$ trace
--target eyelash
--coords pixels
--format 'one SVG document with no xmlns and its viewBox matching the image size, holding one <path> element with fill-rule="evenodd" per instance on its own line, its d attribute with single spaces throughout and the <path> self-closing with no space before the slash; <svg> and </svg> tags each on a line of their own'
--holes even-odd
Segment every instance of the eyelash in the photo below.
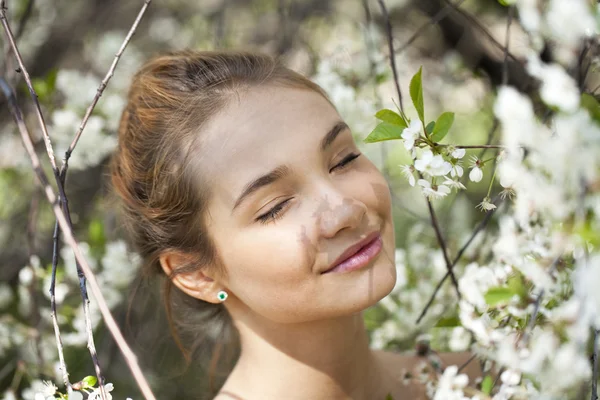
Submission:
<svg viewBox="0 0 600 400">
<path fill-rule="evenodd" d="M 274 221 L 278 219 L 282 216 L 281 211 L 285 208 L 285 204 L 289 202 L 292 199 L 288 199 L 288 200 L 281 202 L 266 213 L 261 216 L 257 218 L 257 221 L 263 224 L 269 223 L 270 221 Z M 330 171 L 330 172 L 336 169 L 343 169 L 353 162 L 357 158 L 362 154 L 360 153 L 352 153 L 347 156 Z"/>
</svg>

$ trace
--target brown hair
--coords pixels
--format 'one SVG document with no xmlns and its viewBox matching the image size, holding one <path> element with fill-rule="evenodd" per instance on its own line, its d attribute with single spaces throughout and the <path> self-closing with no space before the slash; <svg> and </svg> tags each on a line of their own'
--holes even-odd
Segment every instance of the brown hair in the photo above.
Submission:
<svg viewBox="0 0 600 400">
<path fill-rule="evenodd" d="M 174 287 L 171 280 L 175 275 L 214 265 L 219 273 L 226 274 L 203 219 L 211 194 L 207 178 L 192 170 L 196 166 L 189 163 L 188 156 L 203 152 L 201 144 L 203 126 L 232 99 L 237 90 L 265 84 L 313 90 L 327 97 L 320 87 L 301 75 L 287 68 L 270 56 L 257 53 L 221 51 L 191 51 L 187 50 L 165 54 L 151 59 L 137 73 L 133 79 L 118 131 L 118 147 L 111 160 L 110 167 L 112 185 L 122 205 L 121 215 L 131 243 L 143 260 L 141 274 L 146 277 L 154 275 L 165 276 L 158 257 L 167 252 L 177 252 L 186 256 L 189 262 L 173 271 L 164 281 L 163 300 L 171 332 L 189 367 L 191 356 L 203 339 L 214 339 L 210 372 L 211 387 L 216 364 L 222 351 L 238 346 L 237 335 L 223 304 L 212 304 L 188 296 Z M 187 347 L 183 344 L 186 338 L 194 343 Z"/>
</svg>

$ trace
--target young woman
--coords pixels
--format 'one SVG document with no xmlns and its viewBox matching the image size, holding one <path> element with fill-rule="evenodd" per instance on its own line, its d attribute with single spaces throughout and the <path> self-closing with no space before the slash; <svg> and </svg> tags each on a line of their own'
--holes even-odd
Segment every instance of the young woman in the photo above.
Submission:
<svg viewBox="0 0 600 400">
<path fill-rule="evenodd" d="M 151 59 L 135 76 L 119 128 L 119 146 L 111 163 L 112 183 L 124 206 L 124 214 L 135 248 L 145 261 L 144 268 L 166 276 L 165 300 L 172 328 L 182 349 L 186 338 L 202 340 L 209 336 L 220 338 L 215 354 L 239 344 L 238 360 L 214 399 L 270 400 L 309 400 L 324 399 L 385 400 L 390 393 L 394 400 L 424 398 L 425 386 L 403 383 L 406 370 L 414 374 L 420 358 L 371 350 L 361 312 L 389 294 L 396 282 L 394 231 L 389 188 L 380 170 L 360 152 L 348 127 L 320 87 L 266 55 L 252 53 L 183 51 Z"/>
</svg>

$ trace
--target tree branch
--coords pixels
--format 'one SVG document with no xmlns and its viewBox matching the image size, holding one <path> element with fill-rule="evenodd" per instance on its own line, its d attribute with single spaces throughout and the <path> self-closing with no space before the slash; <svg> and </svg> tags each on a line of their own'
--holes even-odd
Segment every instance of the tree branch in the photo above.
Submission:
<svg viewBox="0 0 600 400">
<path fill-rule="evenodd" d="M 470 237 L 467 241 L 461 248 L 454 259 L 451 265 L 451 270 L 452 270 L 477 235 L 487 224 L 491 218 L 495 211 L 496 210 L 489 210 L 484 218 L 476 227 Z M 433 303 L 434 300 L 446 279 L 450 276 L 451 271 L 448 271 L 444 276 L 439 282 L 426 305 L 417 319 L 416 322 L 418 324 L 426 314 L 429 309 Z M 497 197 L 493 202 L 497 201 Z"/>
<path fill-rule="evenodd" d="M 378 0 L 379 4 L 385 20 L 386 28 L 387 38 L 391 68 L 393 73 L 394 81 L 399 100 L 399 106 L 402 113 L 404 115 L 403 99 L 399 83 L 399 80 L 395 60 L 395 52 L 393 44 L 393 39 L 392 28 L 388 12 L 384 2 L 384 0 Z"/>
<path fill-rule="evenodd" d="M 11 113 L 17 125 L 37 179 L 47 198 L 57 219 L 59 226 L 63 233 L 67 244 L 73 249 L 76 260 L 80 265 L 90 285 L 92 292 L 97 300 L 100 311 L 108 329 L 113 336 L 123 355 L 134 377 L 146 399 L 156 400 L 150 388 L 137 363 L 137 358 L 126 342 L 107 304 L 91 269 L 79 247 L 64 213 L 59 204 L 59 200 L 53 190 L 37 156 L 28 130 L 23 119 L 22 114 L 17 104 L 13 92 L 3 79 L 0 79 L 0 87 L 7 98 Z"/>
</svg>

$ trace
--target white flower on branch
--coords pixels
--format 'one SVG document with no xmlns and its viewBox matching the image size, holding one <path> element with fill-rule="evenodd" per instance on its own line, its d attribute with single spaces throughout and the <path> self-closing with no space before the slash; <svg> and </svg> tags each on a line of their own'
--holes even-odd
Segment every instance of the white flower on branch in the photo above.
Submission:
<svg viewBox="0 0 600 400">
<path fill-rule="evenodd" d="M 31 386 L 23 391 L 22 396 L 24 400 L 53 400 L 55 399 L 54 395 L 57 389 L 52 383 L 35 379 L 31 382 Z"/>
<path fill-rule="evenodd" d="M 469 174 L 469 179 L 473 182 L 479 182 L 481 181 L 483 177 L 483 173 L 482 169 L 476 166 L 473 166 Z"/>
<path fill-rule="evenodd" d="M 447 177 L 443 177 L 446 179 L 445 180 L 443 183 L 443 185 L 445 185 L 452 189 L 456 189 L 458 190 L 462 189 L 466 189 L 466 188 L 460 181 L 451 179 Z"/>
<path fill-rule="evenodd" d="M 458 374 L 458 366 L 454 365 L 450 365 L 445 370 L 438 383 L 437 389 L 433 398 L 433 400 L 462 400 L 469 399 L 464 395 L 463 390 L 468 385 L 468 376 L 465 374 Z"/>
<path fill-rule="evenodd" d="M 406 150 L 410 151 L 414 146 L 415 141 L 420 135 L 421 128 L 421 124 L 419 120 L 415 119 L 415 120 L 411 121 L 409 126 L 403 130 L 401 136 L 404 141 L 404 145 Z"/>
<path fill-rule="evenodd" d="M 432 151 L 428 149 L 423 152 L 420 157 L 414 162 L 415 169 L 431 176 L 441 176 L 446 175 L 451 172 L 452 166 L 449 162 L 445 161 L 441 155 L 433 155 Z"/>
<path fill-rule="evenodd" d="M 423 193 L 428 199 L 432 200 L 445 197 L 447 195 L 451 192 L 450 188 L 444 185 L 432 185 L 429 181 L 422 179 L 418 179 L 418 183 L 422 188 Z"/>
<path fill-rule="evenodd" d="M 415 178 L 414 173 L 415 169 L 413 165 L 398 165 L 401 167 L 401 171 L 403 175 L 408 181 L 408 182 L 411 186 L 415 186 L 416 181 Z"/>
<path fill-rule="evenodd" d="M 546 14 L 546 21 L 552 38 L 568 47 L 570 49 L 575 50 L 582 38 L 591 36 L 597 32 L 597 23 L 594 18 L 590 8 L 589 2 L 585 0 L 571 0 L 567 1 L 561 0 L 550 0 Z"/>
<path fill-rule="evenodd" d="M 523 146 L 527 147 L 536 145 L 535 139 L 538 126 L 530 99 L 516 90 L 515 88 L 507 86 L 500 87 L 494 106 L 494 113 L 501 123 L 502 129 L 502 140 L 504 145 L 508 147 L 510 152 L 516 152 L 516 148 Z"/>
<path fill-rule="evenodd" d="M 455 162 L 457 163 L 452 164 L 452 168 L 450 172 L 452 177 L 462 177 L 464 172 L 463 168 L 460 162 Z"/>
<path fill-rule="evenodd" d="M 542 83 L 540 90 L 540 95 L 546 104 L 557 107 L 563 111 L 574 112 L 578 108 L 580 101 L 580 95 L 576 83 L 559 64 L 543 64 L 536 54 L 528 59 L 527 69 L 530 74 L 539 79 Z"/>
<path fill-rule="evenodd" d="M 88 400 L 101 400 L 102 398 L 99 388 L 95 388 L 90 394 L 89 393 Z M 111 383 L 107 383 L 104 387 L 106 395 L 106 400 L 112 400 L 112 395 L 108 392 L 110 392 L 114 389 L 114 385 Z"/>
<path fill-rule="evenodd" d="M 454 148 L 450 153 L 452 157 L 456 159 L 460 159 L 464 157 L 466 153 L 466 150 L 461 148 Z"/>
<path fill-rule="evenodd" d="M 460 352 L 464 351 L 468 349 L 471 341 L 471 335 L 463 326 L 459 326 L 452 329 L 451 337 L 448 343 L 449 347 L 452 352 Z"/>
<path fill-rule="evenodd" d="M 496 209 L 496 205 L 493 203 L 492 203 L 490 198 L 486 196 L 481 203 L 478 204 L 477 207 L 478 208 L 482 211 L 486 212 L 489 211 Z"/>
<path fill-rule="evenodd" d="M 519 14 L 519 18 L 520 22 L 524 29 L 530 32 L 535 32 L 539 31 L 542 19 L 539 9 L 538 0 L 521 0 L 516 2 L 518 8 Z"/>
</svg>

